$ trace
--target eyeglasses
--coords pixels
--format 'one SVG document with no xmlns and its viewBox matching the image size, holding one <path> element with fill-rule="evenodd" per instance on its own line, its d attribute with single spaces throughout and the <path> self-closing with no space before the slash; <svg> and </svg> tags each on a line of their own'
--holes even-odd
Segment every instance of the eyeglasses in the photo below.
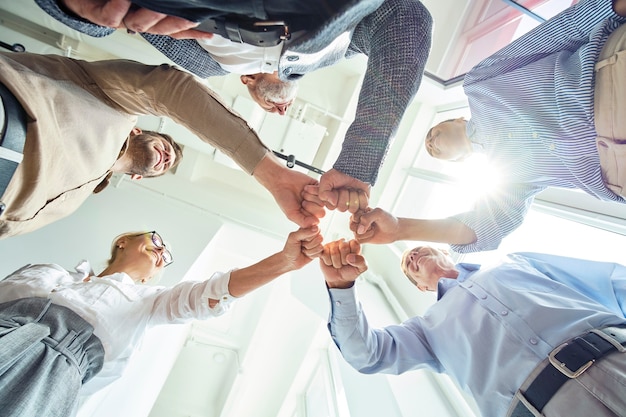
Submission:
<svg viewBox="0 0 626 417">
<path fill-rule="evenodd" d="M 159 249 L 162 249 L 161 254 L 162 259 L 165 265 L 163 266 L 165 267 L 169 265 L 173 262 L 173 257 L 170 251 L 166 249 L 166 245 L 165 245 L 161 236 L 155 231 L 147 232 L 137 235 L 139 236 L 149 234 L 151 235 L 151 240 L 154 246 Z"/>
</svg>

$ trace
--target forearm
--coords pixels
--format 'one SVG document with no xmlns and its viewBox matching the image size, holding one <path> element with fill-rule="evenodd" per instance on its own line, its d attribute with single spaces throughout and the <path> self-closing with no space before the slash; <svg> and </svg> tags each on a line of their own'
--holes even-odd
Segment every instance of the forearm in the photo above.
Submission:
<svg viewBox="0 0 626 417">
<path fill-rule="evenodd" d="M 340 350 L 342 355 L 351 366 L 360 372 L 368 374 L 378 373 L 399 374 L 409 370 L 430 366 L 434 367 L 437 363 L 430 353 L 432 349 L 426 345 L 426 338 L 421 334 L 421 330 L 416 324 L 410 328 L 404 325 L 398 326 L 388 326 L 383 329 L 372 329 L 369 325 L 366 317 L 357 299 L 354 288 L 346 290 L 329 290 L 331 309 L 331 315 L 328 325 L 333 340 Z M 408 321 L 418 322 L 420 318 L 413 318 Z"/>
<path fill-rule="evenodd" d="M 100 90 L 104 94 L 125 112 L 132 114 L 150 114 L 169 117 L 176 122 L 186 127 L 201 139 L 223 152 L 241 166 L 250 175 L 269 150 L 265 146 L 244 119 L 232 112 L 214 92 L 191 75 L 167 65 L 149 66 L 130 61 L 118 61 L 105 61 L 81 64 Z"/>
<path fill-rule="evenodd" d="M 293 265 L 281 251 L 251 266 L 231 272 L 230 281 L 228 285 L 228 289 L 230 294 L 235 297 L 241 297 L 252 291 L 257 289 L 284 274 L 293 270 Z"/>
<path fill-rule="evenodd" d="M 398 218 L 398 226 L 396 240 L 414 240 L 462 245 L 473 243 L 476 239 L 476 234 L 472 229 L 463 223 L 453 218 L 441 219 L 432 219 L 428 220 L 422 219 Z"/>
<path fill-rule="evenodd" d="M 360 94 L 354 122 L 347 131 L 342 150 L 334 166 L 339 171 L 367 183 L 374 184 L 391 139 L 395 135 L 403 115 L 419 87 L 431 44 L 432 19 L 426 8 L 419 2 L 412 0 L 394 0 L 385 2 L 380 8 L 365 19 L 357 26 L 353 39 L 353 47 L 368 56 L 368 64 Z"/>
<path fill-rule="evenodd" d="M 35 0 L 35 3 L 45 12 L 55 19 L 69 27 L 82 33 L 95 37 L 102 37 L 107 36 L 113 33 L 115 29 L 94 24 L 75 15 L 69 13 L 62 5 L 61 0 Z"/>
</svg>

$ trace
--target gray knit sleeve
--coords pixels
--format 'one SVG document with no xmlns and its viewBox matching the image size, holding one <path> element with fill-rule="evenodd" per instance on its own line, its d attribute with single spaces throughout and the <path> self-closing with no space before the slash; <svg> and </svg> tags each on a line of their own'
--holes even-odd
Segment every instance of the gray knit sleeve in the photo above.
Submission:
<svg viewBox="0 0 626 417">
<path fill-rule="evenodd" d="M 362 181 L 374 184 L 383 161 L 405 111 L 419 88 L 431 45 L 432 17 L 424 5 L 416 0 L 387 0 L 381 7 L 361 21 L 355 30 L 349 52 L 359 52 L 368 55 L 367 68 L 358 102 L 355 120 L 347 131 L 341 152 L 333 167 L 338 170 Z"/>
</svg>

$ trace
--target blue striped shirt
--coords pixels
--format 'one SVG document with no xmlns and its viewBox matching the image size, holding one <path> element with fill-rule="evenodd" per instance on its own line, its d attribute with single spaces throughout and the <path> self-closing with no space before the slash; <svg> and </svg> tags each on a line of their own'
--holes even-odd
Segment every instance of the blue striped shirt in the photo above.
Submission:
<svg viewBox="0 0 626 417">
<path fill-rule="evenodd" d="M 549 186 L 581 189 L 599 199 L 622 202 L 626 201 L 606 188 L 603 182 L 595 143 L 596 135 L 594 124 L 594 67 L 601 50 L 610 34 L 626 20 L 612 12 L 610 0 L 583 0 L 528 33 L 480 63 L 467 74 L 464 81 L 464 89 L 468 98 L 472 119 L 466 123 L 469 139 L 499 168 L 502 186 L 490 194 L 478 199 L 473 210 L 453 217 L 475 230 L 477 241 L 468 245 L 451 245 L 456 252 L 473 252 L 497 248 L 503 238 L 520 225 L 535 195 Z"/>
</svg>

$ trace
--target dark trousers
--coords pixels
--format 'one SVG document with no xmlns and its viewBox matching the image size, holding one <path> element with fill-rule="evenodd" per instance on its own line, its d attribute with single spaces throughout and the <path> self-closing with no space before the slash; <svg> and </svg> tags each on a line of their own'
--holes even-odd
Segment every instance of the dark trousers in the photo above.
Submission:
<svg viewBox="0 0 626 417">
<path fill-rule="evenodd" d="M 275 19 L 283 20 L 291 16 L 318 16 L 323 19 L 327 19 L 349 3 L 354 3 L 354 0 L 312 0 L 308 1 L 296 0 L 135 0 L 132 4 L 162 13 L 180 17 L 193 21 L 201 21 L 212 18 L 234 15 L 262 20 Z"/>
</svg>

